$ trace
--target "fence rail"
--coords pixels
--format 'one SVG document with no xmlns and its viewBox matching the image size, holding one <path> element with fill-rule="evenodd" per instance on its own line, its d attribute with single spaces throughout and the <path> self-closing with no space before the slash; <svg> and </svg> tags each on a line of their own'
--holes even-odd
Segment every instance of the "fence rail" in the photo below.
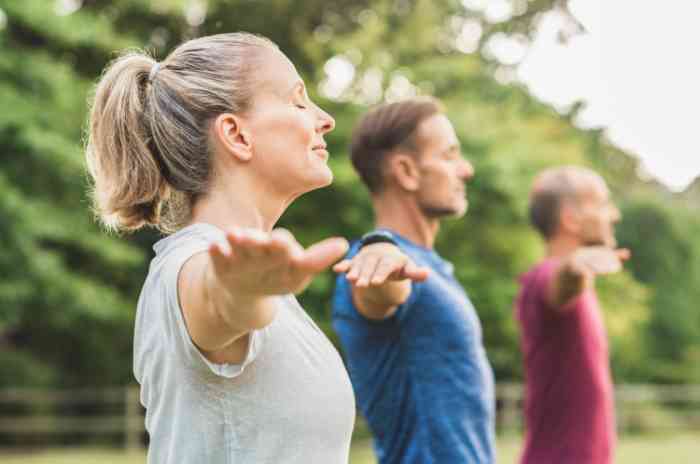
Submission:
<svg viewBox="0 0 700 464">
<path fill-rule="evenodd" d="M 53 437 L 68 434 L 77 434 L 93 436 L 108 434 L 119 436 L 123 447 L 130 450 L 142 447 L 146 441 L 143 415 L 144 411 L 140 404 L 138 385 L 125 387 L 100 389 L 60 390 L 26 389 L 0 389 L 0 438 L 5 443 L 12 443 L 14 438 L 33 436 Z M 676 429 L 687 431 L 700 431 L 700 385 L 631 385 L 623 384 L 616 387 L 617 422 L 620 433 Z M 514 383 L 502 383 L 497 386 L 497 431 L 502 432 L 523 432 L 522 410 L 524 399 L 523 385 Z"/>
<path fill-rule="evenodd" d="M 58 390 L 36 389 L 0 389 L 0 437 L 17 437 L 45 435 L 86 434 L 91 435 L 108 434 L 121 435 L 123 439 L 123 446 L 129 450 L 143 446 L 145 436 L 144 411 L 139 401 L 139 387 L 131 385 L 124 387 L 96 389 Z M 96 409 L 99 413 L 75 410 L 88 406 Z M 109 409 L 108 413 L 100 412 Z"/>
<path fill-rule="evenodd" d="M 700 431 L 700 385 L 621 384 L 616 386 L 615 395 L 616 415 L 618 434 L 623 434 L 636 432 L 677 430 L 692 431 Z M 522 410 L 524 401 L 524 390 L 521 384 L 502 383 L 497 386 L 497 395 L 498 409 L 497 428 L 501 431 L 512 431 L 521 432 L 523 428 Z"/>
</svg>

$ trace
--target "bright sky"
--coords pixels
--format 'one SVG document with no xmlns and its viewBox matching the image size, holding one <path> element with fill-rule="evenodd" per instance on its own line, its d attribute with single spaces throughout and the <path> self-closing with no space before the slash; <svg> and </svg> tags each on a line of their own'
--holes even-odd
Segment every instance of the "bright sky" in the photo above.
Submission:
<svg viewBox="0 0 700 464">
<path fill-rule="evenodd" d="M 519 67 L 517 75 L 536 97 L 557 107 L 565 107 L 576 101 L 584 101 L 586 105 L 578 122 L 583 127 L 604 127 L 611 142 L 639 157 L 643 162 L 642 176 L 654 176 L 674 190 L 682 190 L 700 173 L 700 29 L 696 26 L 700 20 L 700 2 L 688 0 L 645 1 L 641 0 L 570 0 L 570 8 L 586 29 L 586 33 L 575 37 L 564 45 L 557 42 L 556 37 L 563 24 L 562 18 L 556 14 L 549 14 L 544 18 L 534 43 Z"/>
</svg>

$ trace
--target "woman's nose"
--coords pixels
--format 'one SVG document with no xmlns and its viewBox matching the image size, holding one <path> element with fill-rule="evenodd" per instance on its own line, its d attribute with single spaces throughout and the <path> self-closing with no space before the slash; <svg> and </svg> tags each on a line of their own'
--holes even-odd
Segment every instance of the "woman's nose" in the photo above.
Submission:
<svg viewBox="0 0 700 464">
<path fill-rule="evenodd" d="M 332 131 L 335 127 L 335 121 L 333 117 L 320 108 L 318 108 L 319 114 L 317 129 L 320 133 L 324 134 Z"/>
</svg>

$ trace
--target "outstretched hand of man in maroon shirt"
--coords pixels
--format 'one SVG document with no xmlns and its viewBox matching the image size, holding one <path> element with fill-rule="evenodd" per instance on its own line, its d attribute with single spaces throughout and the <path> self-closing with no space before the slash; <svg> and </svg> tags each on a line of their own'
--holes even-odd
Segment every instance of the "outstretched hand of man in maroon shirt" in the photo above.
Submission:
<svg viewBox="0 0 700 464">
<path fill-rule="evenodd" d="M 626 249 L 615 249 L 604 246 L 590 246 L 579 248 L 570 255 L 562 259 L 555 272 L 555 276 L 551 282 L 548 294 L 548 299 L 551 306 L 557 309 L 565 309 L 570 301 L 578 296 L 584 289 L 593 285 L 595 276 L 616 273 L 622 269 L 622 263 L 630 258 L 630 251 Z"/>
<path fill-rule="evenodd" d="M 630 251 L 627 249 L 613 249 L 603 246 L 580 247 L 571 257 L 568 262 L 571 271 L 579 275 L 586 276 L 592 276 L 602 274 L 609 274 L 619 272 L 622 268 L 622 262 L 630 259 Z"/>
</svg>

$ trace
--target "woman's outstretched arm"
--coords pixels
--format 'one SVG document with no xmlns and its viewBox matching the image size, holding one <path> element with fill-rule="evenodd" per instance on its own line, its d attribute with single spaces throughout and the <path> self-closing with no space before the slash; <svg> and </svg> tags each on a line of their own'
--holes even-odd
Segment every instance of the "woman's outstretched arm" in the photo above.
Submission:
<svg viewBox="0 0 700 464">
<path fill-rule="evenodd" d="M 249 229 L 235 229 L 226 233 L 226 244 L 211 244 L 208 251 L 195 255 L 185 263 L 178 277 L 178 293 L 183 313 L 190 336 L 199 349 L 213 362 L 238 364 L 244 360 L 247 349 L 249 332 L 269 325 L 274 319 L 277 311 L 276 296 L 291 293 L 299 293 L 306 288 L 314 276 L 342 258 L 348 247 L 347 241 L 341 238 L 330 238 L 317 243 L 306 249 L 299 244 L 290 232 L 283 229 L 276 229 L 270 233 Z"/>
</svg>

